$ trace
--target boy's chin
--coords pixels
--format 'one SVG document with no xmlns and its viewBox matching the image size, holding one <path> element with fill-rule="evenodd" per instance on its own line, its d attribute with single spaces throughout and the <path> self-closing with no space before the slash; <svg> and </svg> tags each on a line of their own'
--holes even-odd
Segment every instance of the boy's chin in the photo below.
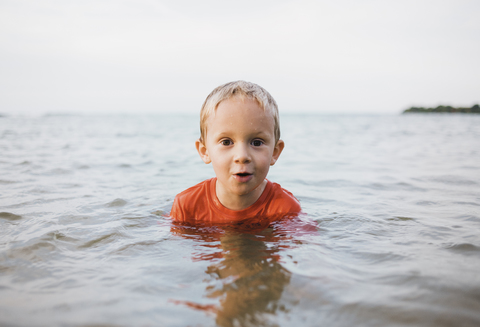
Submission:
<svg viewBox="0 0 480 327">
<path fill-rule="evenodd" d="M 259 189 L 259 188 L 262 184 L 262 182 L 256 183 L 253 182 L 255 181 L 251 181 L 248 183 L 242 183 L 236 187 L 235 188 L 235 193 L 240 196 L 245 196 L 250 194 L 253 192 L 254 192 Z"/>
</svg>

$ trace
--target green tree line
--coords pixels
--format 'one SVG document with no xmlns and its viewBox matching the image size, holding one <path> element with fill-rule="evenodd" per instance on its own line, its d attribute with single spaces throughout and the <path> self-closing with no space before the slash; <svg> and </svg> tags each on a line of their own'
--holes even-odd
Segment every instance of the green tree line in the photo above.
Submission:
<svg viewBox="0 0 480 327">
<path fill-rule="evenodd" d="M 471 107 L 459 107 L 445 106 L 441 105 L 434 108 L 416 107 L 412 107 L 403 111 L 403 113 L 431 113 L 429 112 L 438 113 L 480 113 L 480 107 L 477 103 Z"/>
</svg>

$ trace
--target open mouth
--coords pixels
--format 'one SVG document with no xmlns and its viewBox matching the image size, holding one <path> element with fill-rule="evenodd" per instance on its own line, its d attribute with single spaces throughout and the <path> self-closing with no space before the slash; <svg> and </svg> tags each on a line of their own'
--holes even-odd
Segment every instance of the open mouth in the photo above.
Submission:
<svg viewBox="0 0 480 327">
<path fill-rule="evenodd" d="M 253 174 L 244 172 L 240 173 L 235 174 L 235 179 L 239 182 L 244 183 L 248 182 L 253 178 Z"/>
</svg>

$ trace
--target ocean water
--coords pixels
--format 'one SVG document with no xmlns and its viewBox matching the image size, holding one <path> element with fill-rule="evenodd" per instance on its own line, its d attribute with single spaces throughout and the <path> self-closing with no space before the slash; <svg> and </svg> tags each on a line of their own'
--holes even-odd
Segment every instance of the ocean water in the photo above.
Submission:
<svg viewBox="0 0 480 327">
<path fill-rule="evenodd" d="M 213 169 L 201 161 L 193 146 L 199 130 L 197 115 L 150 115 L 0 117 L 0 326 L 480 326 L 480 115 L 452 114 L 411 114 L 405 115 L 281 115 L 282 136 L 287 146 L 268 177 L 293 193 L 301 202 L 303 213 L 295 220 L 282 221 L 264 230 L 248 231 L 231 228 L 198 228 L 173 225 L 167 217 L 175 195 L 186 188 L 213 176 Z"/>
</svg>

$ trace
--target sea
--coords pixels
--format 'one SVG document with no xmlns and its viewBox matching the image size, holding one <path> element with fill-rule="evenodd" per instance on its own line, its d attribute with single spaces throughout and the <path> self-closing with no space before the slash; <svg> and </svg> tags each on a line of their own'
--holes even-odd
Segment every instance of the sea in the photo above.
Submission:
<svg viewBox="0 0 480 327">
<path fill-rule="evenodd" d="M 321 114 L 281 114 L 281 133 L 286 146 L 279 160 L 270 170 L 268 178 L 294 194 L 301 203 L 302 212 L 298 217 L 282 220 L 260 230 L 239 230 L 233 226 L 211 227 L 174 225 L 168 215 L 176 193 L 214 176 L 213 168 L 201 162 L 193 143 L 199 136 L 199 119 L 197 114 L 111 114 L 22 116 L 18 115 L 0 117 L 0 326 L 328 326 L 480 326 L 480 115 L 462 114 L 323 115 Z"/>
</svg>

